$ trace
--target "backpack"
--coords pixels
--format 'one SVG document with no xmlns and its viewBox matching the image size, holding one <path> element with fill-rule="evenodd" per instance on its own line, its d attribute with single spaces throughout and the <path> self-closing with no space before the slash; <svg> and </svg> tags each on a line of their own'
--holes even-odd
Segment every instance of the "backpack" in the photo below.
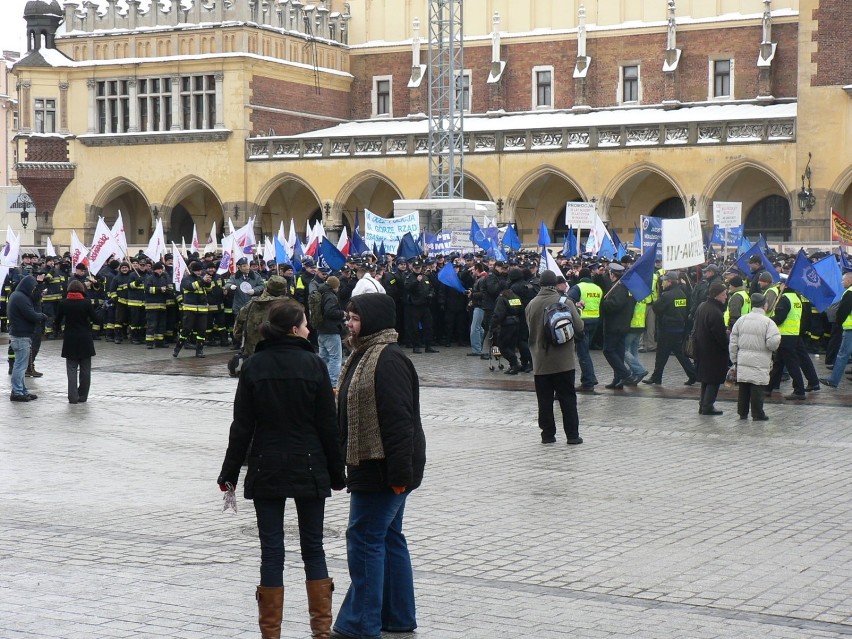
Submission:
<svg viewBox="0 0 852 639">
<path fill-rule="evenodd" d="M 544 317 L 544 332 L 547 345 L 562 345 L 567 343 L 574 339 L 575 334 L 572 314 L 570 307 L 565 303 L 568 297 L 562 296 L 558 301 L 551 304 L 545 308 Z"/>
<path fill-rule="evenodd" d="M 322 293 L 318 290 L 316 290 L 308 296 L 308 307 L 310 323 L 316 330 L 323 321 Z"/>
</svg>

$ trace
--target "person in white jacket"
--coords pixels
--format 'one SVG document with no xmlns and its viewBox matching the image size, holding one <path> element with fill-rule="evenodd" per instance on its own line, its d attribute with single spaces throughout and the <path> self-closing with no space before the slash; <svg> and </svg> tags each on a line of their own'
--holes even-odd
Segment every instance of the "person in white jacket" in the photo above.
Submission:
<svg viewBox="0 0 852 639">
<path fill-rule="evenodd" d="M 386 293 L 385 289 L 379 281 L 373 277 L 371 272 L 375 267 L 372 265 L 363 265 L 358 267 L 356 273 L 358 280 L 352 292 L 351 297 L 355 297 L 362 294 L 371 293 Z"/>
<path fill-rule="evenodd" d="M 730 336 L 729 353 L 731 361 L 736 368 L 736 378 L 739 386 L 737 410 L 741 420 L 747 419 L 750 409 L 753 421 L 764 421 L 768 420 L 763 408 L 765 389 L 769 382 L 772 359 L 772 353 L 778 349 L 781 341 L 781 336 L 777 326 L 766 314 L 768 304 L 765 296 L 759 293 L 755 293 L 750 296 L 752 308 L 749 313 L 740 317 L 733 326 Z"/>
</svg>

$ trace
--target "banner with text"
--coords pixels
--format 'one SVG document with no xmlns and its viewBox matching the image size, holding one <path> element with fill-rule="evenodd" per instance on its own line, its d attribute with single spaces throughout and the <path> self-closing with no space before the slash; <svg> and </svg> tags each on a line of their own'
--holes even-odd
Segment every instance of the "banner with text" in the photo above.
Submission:
<svg viewBox="0 0 852 639">
<path fill-rule="evenodd" d="M 453 234 L 449 231 L 444 231 L 434 235 L 426 233 L 426 245 L 428 253 L 431 257 L 440 254 L 445 255 L 457 249 L 453 243 Z"/>
<path fill-rule="evenodd" d="M 566 202 L 566 208 L 565 217 L 566 227 L 577 229 L 590 229 L 595 226 L 596 210 L 596 202 Z"/>
<path fill-rule="evenodd" d="M 663 219 L 662 224 L 662 240 L 663 250 L 662 265 L 666 270 L 685 268 L 703 263 L 705 256 L 700 216 L 697 214 L 684 219 Z"/>
<path fill-rule="evenodd" d="M 653 247 L 656 242 L 657 248 L 657 254 L 655 259 L 662 260 L 662 218 L 649 216 L 640 216 L 641 226 L 641 233 L 642 250 L 643 254 L 647 250 Z"/>
<path fill-rule="evenodd" d="M 363 239 L 370 248 L 374 244 L 379 247 L 383 241 L 387 250 L 395 249 L 400 239 L 409 231 L 416 240 L 420 233 L 420 214 L 416 211 L 406 215 L 394 218 L 383 218 L 365 209 L 365 231 Z"/>
<path fill-rule="evenodd" d="M 719 202 L 713 201 L 713 223 L 722 229 L 726 229 L 741 226 L 742 210 L 742 202 Z"/>
</svg>

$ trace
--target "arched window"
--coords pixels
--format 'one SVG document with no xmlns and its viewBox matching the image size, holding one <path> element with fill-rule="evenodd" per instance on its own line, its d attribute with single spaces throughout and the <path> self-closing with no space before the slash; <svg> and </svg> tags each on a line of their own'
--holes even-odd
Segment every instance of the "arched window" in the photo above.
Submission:
<svg viewBox="0 0 852 639">
<path fill-rule="evenodd" d="M 791 234 L 791 213 L 788 199 L 778 195 L 771 195 L 759 201 L 752 207 L 745 219 L 744 234 L 749 237 L 755 237 L 762 233 L 768 241 L 789 241 Z"/>
<path fill-rule="evenodd" d="M 685 218 L 685 210 L 682 199 L 678 197 L 671 197 L 658 204 L 650 214 L 653 217 L 669 219 Z"/>
</svg>

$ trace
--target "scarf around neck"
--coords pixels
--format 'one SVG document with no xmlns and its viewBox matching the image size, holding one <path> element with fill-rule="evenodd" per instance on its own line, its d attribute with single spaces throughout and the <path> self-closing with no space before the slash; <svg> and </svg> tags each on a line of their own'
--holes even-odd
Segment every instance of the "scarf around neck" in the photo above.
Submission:
<svg viewBox="0 0 852 639">
<path fill-rule="evenodd" d="M 340 379 L 344 380 L 350 367 L 356 356 L 361 355 L 356 364 L 347 392 L 347 419 L 348 425 L 346 459 L 347 465 L 358 466 L 361 460 L 385 459 L 377 413 L 375 379 L 377 363 L 381 354 L 388 345 L 396 343 L 398 338 L 396 330 L 389 328 L 377 332 L 359 341 L 340 373 Z"/>
<path fill-rule="evenodd" d="M 72 300 L 81 300 L 85 299 L 85 295 L 83 293 L 77 292 L 72 291 L 67 294 L 67 299 Z"/>
</svg>

